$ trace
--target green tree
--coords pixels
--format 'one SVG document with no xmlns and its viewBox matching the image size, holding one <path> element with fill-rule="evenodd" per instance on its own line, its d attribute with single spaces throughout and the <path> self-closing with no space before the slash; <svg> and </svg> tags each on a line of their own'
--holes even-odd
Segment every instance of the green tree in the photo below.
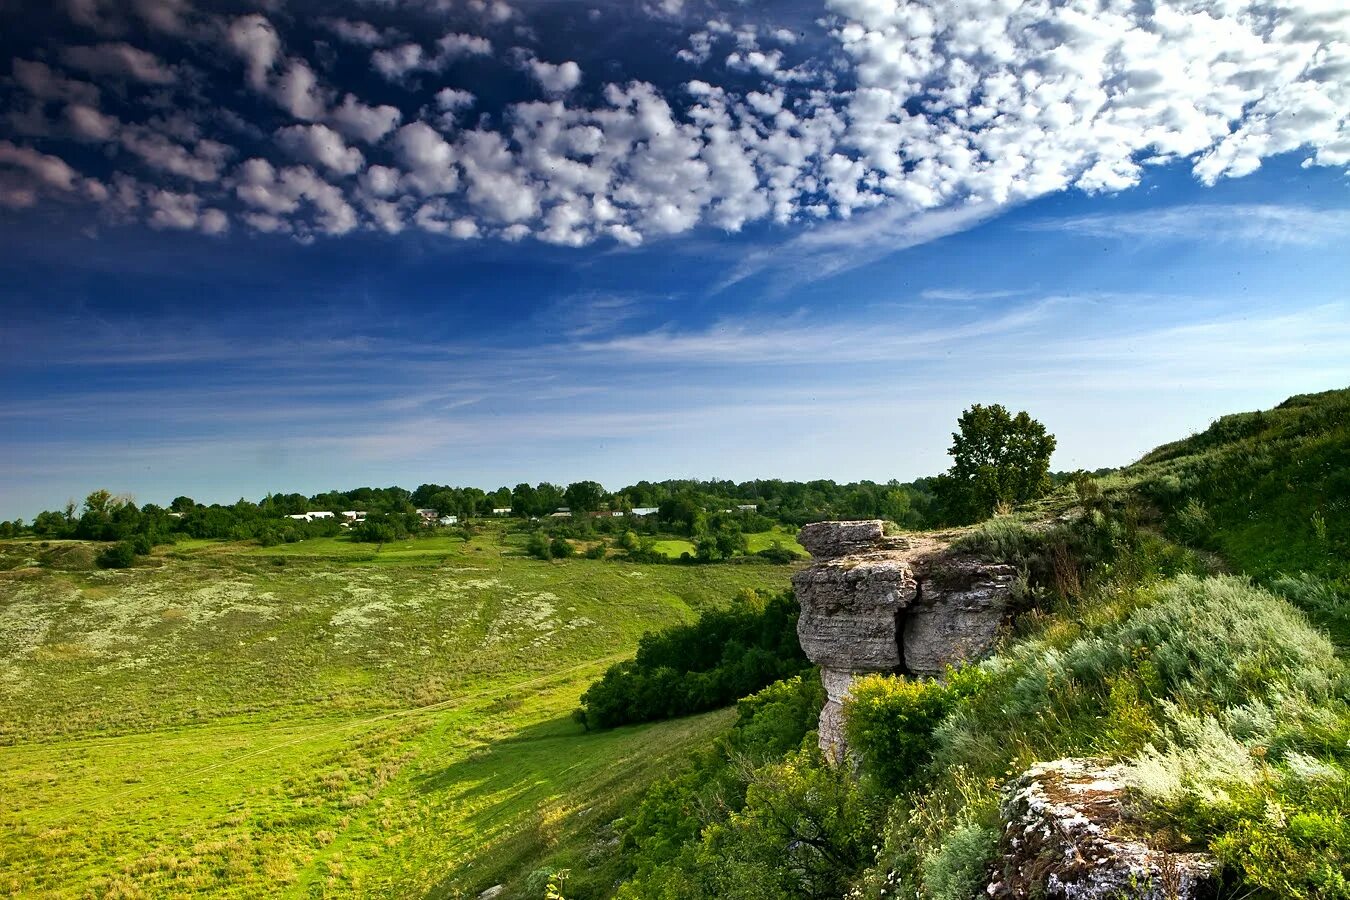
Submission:
<svg viewBox="0 0 1350 900">
<path fill-rule="evenodd" d="M 949 452 L 954 462 L 947 473 L 937 478 L 935 490 L 946 518 L 953 522 L 973 522 L 986 518 L 1002 503 L 1021 503 L 1043 495 L 1050 489 L 1049 462 L 1057 442 L 1041 423 L 1022 410 L 1014 416 L 1002 405 L 983 406 L 977 403 L 962 413 Z"/>
<path fill-rule="evenodd" d="M 574 515 L 583 514 L 599 510 L 607 495 L 602 485 L 594 481 L 580 481 L 569 485 L 566 490 L 564 496 L 567 505 Z"/>
</svg>

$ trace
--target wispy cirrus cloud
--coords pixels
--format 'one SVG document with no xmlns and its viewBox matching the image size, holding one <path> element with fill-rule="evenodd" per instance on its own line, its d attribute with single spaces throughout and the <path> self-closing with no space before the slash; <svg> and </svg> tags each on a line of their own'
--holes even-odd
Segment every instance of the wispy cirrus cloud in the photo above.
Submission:
<svg viewBox="0 0 1350 900">
<path fill-rule="evenodd" d="M 1209 243 L 1237 243 L 1284 246 L 1317 246 L 1350 237 L 1350 209 L 1323 209 L 1298 205 L 1260 204 L 1192 204 L 1131 212 L 1096 214 L 1034 221 L 1022 225 L 1026 230 L 1058 232 L 1094 238 L 1140 241 L 1187 241 Z"/>
</svg>

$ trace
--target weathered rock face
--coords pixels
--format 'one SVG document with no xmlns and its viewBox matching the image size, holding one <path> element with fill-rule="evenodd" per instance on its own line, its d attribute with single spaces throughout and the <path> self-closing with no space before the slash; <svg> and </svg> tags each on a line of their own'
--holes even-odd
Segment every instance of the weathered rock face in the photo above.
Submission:
<svg viewBox="0 0 1350 900">
<path fill-rule="evenodd" d="M 985 655 L 992 647 L 1006 616 L 1008 595 L 1016 573 L 1014 568 L 952 553 L 946 541 L 924 536 L 886 538 L 881 520 L 815 523 L 802 529 L 798 539 L 816 557 L 816 564 L 794 576 L 793 585 L 802 609 L 797 634 L 807 657 L 820 666 L 828 699 L 820 719 L 820 745 L 828 757 L 841 761 L 846 750 L 842 728 L 842 706 L 856 674 L 896 671 L 921 675 L 939 675 L 952 663 Z"/>
<path fill-rule="evenodd" d="M 1209 855 L 1194 853 L 1168 854 L 1116 833 L 1124 818 L 1122 769 L 1091 760 L 1065 759 L 1036 764 L 1007 787 L 1001 812 L 1006 829 L 1002 839 L 1002 874 L 986 891 L 993 898 L 1061 898 L 1065 900 L 1206 900 L 1216 896 L 1215 861 Z"/>
<path fill-rule="evenodd" d="M 874 549 L 884 544 L 884 524 L 882 520 L 834 522 L 815 523 L 804 526 L 799 533 L 798 542 L 816 559 L 828 559 Z"/>
</svg>

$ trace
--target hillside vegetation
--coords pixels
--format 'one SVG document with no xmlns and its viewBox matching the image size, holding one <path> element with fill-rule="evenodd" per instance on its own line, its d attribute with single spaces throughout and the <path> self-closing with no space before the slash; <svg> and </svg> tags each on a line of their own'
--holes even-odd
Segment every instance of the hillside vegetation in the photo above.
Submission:
<svg viewBox="0 0 1350 900">
<path fill-rule="evenodd" d="M 274 546 L 186 540 L 129 569 L 97 569 L 95 543 L 18 541 L 0 543 L 0 862 L 0 895 L 39 897 L 471 896 L 550 849 L 567 846 L 568 823 L 588 810 L 598 817 L 662 771 L 673 754 L 707 743 L 728 726 L 725 713 L 589 734 L 570 717 L 585 686 L 610 664 L 633 653 L 642 633 L 693 619 L 751 588 L 782 590 L 790 568 L 764 565 L 679 566 L 581 558 L 552 563 L 532 560 L 503 528 L 487 528 L 470 541 L 444 536 L 370 548 L 331 538 Z"/>
<path fill-rule="evenodd" d="M 1209 850 L 1220 862 L 1225 898 L 1350 898 L 1350 671 L 1329 635 L 1344 641 L 1350 550 L 1348 390 L 1293 398 L 1274 410 L 1223 418 L 1202 433 L 1154 451 L 1134 466 L 1097 481 L 1084 475 L 1046 499 L 977 526 L 960 539 L 966 548 L 1016 563 L 1023 574 L 1015 591 L 1023 611 L 994 657 L 937 681 L 876 675 L 859 682 L 845 714 L 858 772 L 823 765 L 812 728 L 822 699 L 812 677 L 779 683 L 742 702 L 734 736 L 690 757 L 683 772 L 651 788 L 626 816 L 590 831 L 591 852 L 577 843 L 552 859 L 568 898 L 871 898 L 910 897 L 975 900 L 997 873 L 1000 787 L 1036 761 L 1087 755 L 1125 763 L 1135 832 L 1165 850 Z M 619 854 L 595 854 L 601 842 L 618 842 Z M 774 737 L 756 742 L 735 736 L 741 731 Z M 539 896 L 512 884 L 508 897 Z"/>
</svg>

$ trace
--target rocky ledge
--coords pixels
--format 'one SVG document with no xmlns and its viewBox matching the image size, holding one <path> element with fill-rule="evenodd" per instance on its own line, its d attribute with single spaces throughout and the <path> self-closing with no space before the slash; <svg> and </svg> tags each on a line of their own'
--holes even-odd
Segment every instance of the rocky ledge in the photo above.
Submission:
<svg viewBox="0 0 1350 900">
<path fill-rule="evenodd" d="M 998 900 L 1040 897 L 1068 900 L 1208 900 L 1216 895 L 1214 858 L 1202 853 L 1166 853 L 1120 833 L 1125 820 L 1125 791 L 1121 767 L 1084 759 L 1064 759 L 1036 764 L 1008 786 L 1002 806 L 1003 823 L 1001 876 L 988 887 L 987 895 Z"/>
<path fill-rule="evenodd" d="M 885 536 L 882 520 L 867 521 L 814 523 L 803 528 L 797 540 L 815 557 L 815 564 L 794 576 L 793 583 L 801 609 L 797 635 L 808 658 L 820 666 L 828 698 L 820 720 L 820 746 L 829 758 L 841 760 L 846 750 L 840 712 L 855 675 L 884 672 L 937 676 L 952 664 L 980 657 L 990 652 L 1006 619 L 1016 568 L 952 551 L 950 541 L 938 536 Z"/>
</svg>

